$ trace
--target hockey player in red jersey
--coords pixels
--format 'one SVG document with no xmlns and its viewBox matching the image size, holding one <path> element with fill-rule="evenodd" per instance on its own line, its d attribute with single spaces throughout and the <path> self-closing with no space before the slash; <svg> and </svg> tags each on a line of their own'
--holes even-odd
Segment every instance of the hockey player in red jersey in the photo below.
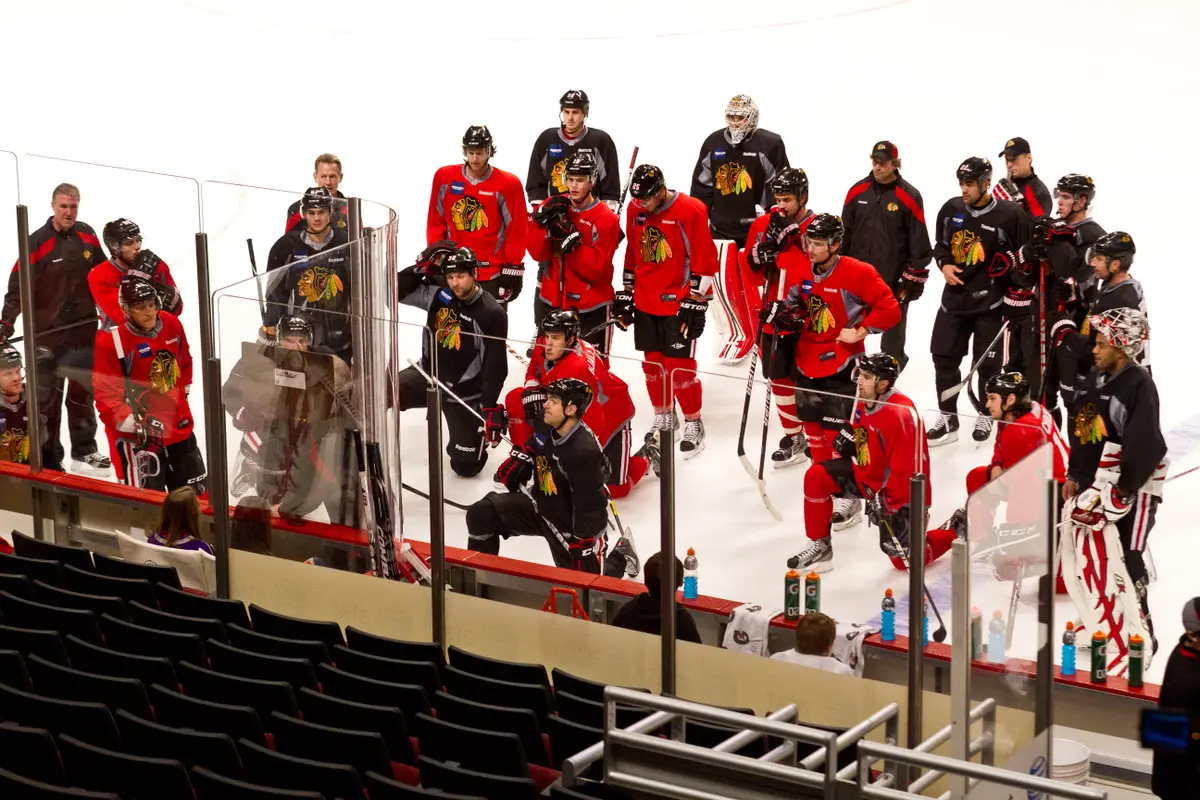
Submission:
<svg viewBox="0 0 1200 800">
<path fill-rule="evenodd" d="M 796 408 L 795 382 L 793 376 L 797 335 L 793 332 L 784 332 L 769 324 L 760 325 L 758 317 L 763 305 L 763 299 L 781 299 L 807 275 L 812 272 L 803 237 L 816 214 L 806 207 L 809 191 L 808 177 L 801 168 L 786 168 L 776 178 L 772 186 L 776 203 L 769 213 L 760 216 L 751 225 L 745 247 L 740 254 L 741 291 L 736 296 L 731 292 L 728 298 L 740 306 L 739 318 L 744 318 L 749 326 L 760 327 L 758 346 L 764 376 L 770 380 L 784 435 L 779 447 L 772 455 L 772 466 L 778 468 L 806 462 L 807 443 Z M 781 271 L 777 263 L 778 256 L 784 250 L 792 253 L 785 261 L 798 261 L 801 267 Z"/>
<path fill-rule="evenodd" d="M 904 569 L 909 547 L 910 480 L 915 473 L 929 474 L 929 462 L 922 418 L 910 398 L 893 388 L 900 369 L 897 359 L 881 352 L 859 358 L 856 373 L 858 406 L 853 420 L 844 425 L 834 442 L 840 457 L 814 463 L 806 472 L 803 487 L 805 527 L 810 546 L 788 560 L 788 568 L 823 572 L 834 568 L 831 529 L 834 496 L 868 499 L 868 517 L 880 530 L 880 547 L 898 569 Z M 926 543 L 925 563 L 929 563 L 950 548 L 954 534 L 939 538 L 931 535 Z M 926 481 L 926 504 L 931 500 L 931 481 Z"/>
<path fill-rule="evenodd" d="M 708 224 L 708 215 L 703 203 L 681 192 L 668 189 L 661 169 L 645 163 L 637 168 L 629 185 L 632 199 L 626 214 L 626 247 L 622 290 L 616 294 L 613 314 L 622 328 L 634 325 L 635 347 L 643 353 L 647 389 L 655 411 L 654 433 L 675 428 L 673 405 L 677 399 L 685 420 L 680 450 L 685 458 L 691 458 L 704 449 L 704 428 L 701 419 L 702 387 L 696 371 L 695 343 L 704 330 L 708 299 L 699 293 L 701 277 L 717 274 L 716 248 Z"/>
<path fill-rule="evenodd" d="M 763 308 L 762 321 L 784 331 L 798 333 L 795 356 L 797 394 L 796 405 L 814 464 L 834 457 L 833 439 L 847 422 L 854 386 L 852 374 L 856 359 L 866 351 L 863 342 L 869 334 L 883 332 L 900 321 L 901 311 L 895 295 L 871 265 L 839 254 L 844 228 L 840 217 L 823 212 L 809 222 L 804 238 L 807 258 L 794 247 L 779 253 L 775 265 L 788 273 L 792 286 L 784 301 L 773 300 Z M 842 498 L 834 515 L 834 528 L 838 530 L 852 526 L 861 519 L 861 504 L 849 498 Z"/>
<path fill-rule="evenodd" d="M 619 221 L 615 213 L 592 194 L 597 182 L 597 160 L 591 152 L 580 152 L 572 156 L 565 169 L 564 183 L 567 193 L 555 195 L 538 206 L 530 217 L 527 240 L 528 252 L 539 264 L 540 284 L 534 303 L 534 322 L 539 327 L 550 309 L 577 309 L 585 339 L 607 357 L 611 338 L 611 327 L 606 324 L 611 318 L 614 267 L 613 258 L 619 242 Z"/>
<path fill-rule="evenodd" d="M 527 218 L 525 194 L 519 179 L 514 175 L 491 166 L 489 161 L 496 151 L 492 135 L 486 126 L 470 126 L 462 138 L 464 163 L 441 167 L 435 173 L 432 184 L 427 221 L 427 244 L 450 240 L 473 251 L 479 260 L 477 279 L 479 286 L 504 304 L 514 301 L 521 292 L 523 281 Z"/>
<path fill-rule="evenodd" d="M 140 278 L 151 283 L 158 292 L 162 308 L 177 317 L 182 314 L 183 302 L 167 264 L 151 251 L 143 249 L 141 231 L 137 224 L 124 218 L 105 224 L 102 236 L 111 258 L 95 266 L 88 272 L 88 282 L 92 296 L 101 315 L 101 328 L 105 330 L 125 322 L 119 299 L 119 283 L 128 278 Z"/>
<path fill-rule="evenodd" d="M 175 316 L 161 310 L 160 300 L 152 283 L 136 278 L 121 283 L 120 297 L 126 323 L 96 336 L 94 383 L 97 409 L 106 427 L 118 477 L 129 486 L 169 491 L 189 484 L 203 496 L 206 472 L 193 430 L 193 419 L 187 397 L 193 378 L 193 362 L 184 329 Z"/>
</svg>

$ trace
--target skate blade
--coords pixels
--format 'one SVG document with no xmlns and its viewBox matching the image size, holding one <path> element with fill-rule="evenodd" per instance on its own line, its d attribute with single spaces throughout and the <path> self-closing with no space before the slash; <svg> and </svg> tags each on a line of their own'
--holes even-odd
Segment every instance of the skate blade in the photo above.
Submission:
<svg viewBox="0 0 1200 800">
<path fill-rule="evenodd" d="M 689 460 L 702 452 L 706 446 L 704 442 L 702 442 L 693 450 L 685 452 L 681 451 L 681 454 L 684 460 Z"/>
<path fill-rule="evenodd" d="M 846 520 L 832 524 L 831 529 L 835 531 L 840 531 L 855 527 L 861 523 L 863 519 L 863 515 L 861 511 L 859 511 Z"/>
<path fill-rule="evenodd" d="M 811 459 L 802 452 L 798 456 L 784 461 L 772 462 L 772 469 L 784 469 L 793 466 L 802 465 L 808 463 Z"/>
<path fill-rule="evenodd" d="M 945 436 L 935 440 L 933 439 L 927 439 L 927 447 L 936 447 L 952 443 L 958 441 L 958 432 L 954 431 L 949 433 Z"/>
<path fill-rule="evenodd" d="M 757 481 L 760 495 L 768 511 L 776 521 L 783 521 L 783 517 L 780 511 L 774 505 L 766 491 L 765 482 L 761 481 Z"/>
</svg>

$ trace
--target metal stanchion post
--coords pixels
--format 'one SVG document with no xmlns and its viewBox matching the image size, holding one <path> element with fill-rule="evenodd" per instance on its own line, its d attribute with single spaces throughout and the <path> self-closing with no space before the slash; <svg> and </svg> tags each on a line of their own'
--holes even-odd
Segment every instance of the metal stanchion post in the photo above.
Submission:
<svg viewBox="0 0 1200 800">
<path fill-rule="evenodd" d="M 971 741 L 970 729 L 972 704 L 970 690 L 970 676 L 972 651 L 970 605 L 970 555 L 968 542 L 964 539 L 958 539 L 952 545 L 951 552 L 952 568 L 952 601 L 949 611 L 952 629 L 951 643 L 952 657 L 950 670 L 951 678 L 951 757 L 966 761 L 971 757 L 969 752 Z M 968 787 L 968 779 L 964 776 L 950 776 L 952 797 L 965 797 Z"/>
<path fill-rule="evenodd" d="M 445 602 L 446 580 L 444 494 L 442 456 L 442 398 L 440 386 L 434 381 L 428 385 L 426 390 L 428 435 L 429 507 L 431 560 L 432 620 L 432 640 L 444 649 L 448 644 L 445 637 Z M 437 376 L 437 348 L 431 345 L 428 349 L 430 358 L 429 369 L 431 375 Z M 424 336 L 431 336 L 431 331 L 425 331 Z"/>
<path fill-rule="evenodd" d="M 26 402 L 29 419 L 35 421 L 40 419 L 40 405 L 34 317 L 33 279 L 30 258 L 28 211 L 25 205 L 16 205 L 19 259 L 18 263 L 24 355 L 26 378 Z M 28 425 L 27 439 L 29 447 L 28 463 L 32 474 L 40 473 L 43 468 L 42 452 L 43 440 L 41 424 Z M 35 538 L 44 539 L 43 522 L 45 518 L 42 491 L 35 487 L 31 491 Z"/>
<path fill-rule="evenodd" d="M 1054 587 L 1056 580 L 1055 556 L 1059 494 L 1057 481 L 1049 478 L 1046 489 L 1046 567 L 1038 582 L 1039 609 L 1038 616 L 1040 643 L 1037 658 L 1037 673 L 1035 679 L 1035 733 L 1039 735 L 1049 730 L 1053 724 L 1052 703 L 1052 693 L 1054 678 Z M 1051 763 L 1052 736 L 1046 735 L 1047 763 Z"/>
<path fill-rule="evenodd" d="M 660 431 L 660 516 L 661 588 L 661 693 L 674 694 L 676 690 L 676 587 L 679 577 L 675 573 L 675 491 L 674 480 L 675 458 L 675 434 L 672 426 L 668 425 L 666 429 Z M 672 375 L 668 373 L 664 376 L 669 388 L 672 384 Z"/>
<path fill-rule="evenodd" d="M 924 650 L 922 646 L 924 618 L 924 554 L 926 535 L 926 476 L 917 472 L 910 481 L 909 564 L 909 627 L 907 716 L 906 720 L 907 746 L 914 749 L 922 740 L 923 716 L 922 712 L 923 694 Z M 918 768 L 912 767 L 900 773 L 908 772 L 906 779 L 912 780 Z M 907 787 L 905 782 L 900 788 Z"/>
<path fill-rule="evenodd" d="M 206 434 L 206 484 L 213 513 L 216 564 L 217 594 L 224 599 L 230 597 L 229 557 L 230 553 L 229 485 L 226 457 L 225 414 L 221 394 L 222 377 L 220 360 L 215 351 L 215 323 L 216 319 L 209 273 L 209 257 L 207 234 L 200 232 L 195 235 L 198 296 L 201 339 L 201 356 L 204 378 L 204 395 L 203 400 Z"/>
</svg>

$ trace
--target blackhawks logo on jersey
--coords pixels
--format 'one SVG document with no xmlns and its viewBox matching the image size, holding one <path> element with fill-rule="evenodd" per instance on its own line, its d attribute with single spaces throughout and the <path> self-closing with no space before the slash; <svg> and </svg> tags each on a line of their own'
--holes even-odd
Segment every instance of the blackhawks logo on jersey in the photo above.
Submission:
<svg viewBox="0 0 1200 800">
<path fill-rule="evenodd" d="M 538 455 L 535 462 L 537 483 L 538 487 L 543 494 L 547 496 L 557 495 L 557 488 L 554 480 L 552 471 L 545 456 Z"/>
<path fill-rule="evenodd" d="M 159 350 L 155 354 L 150 364 L 148 380 L 149 386 L 161 394 L 166 394 L 177 387 L 180 376 L 180 369 L 177 361 L 173 353 L 167 350 Z"/>
<path fill-rule="evenodd" d="M 17 463 L 27 463 L 29 455 L 29 444 L 25 430 L 18 428 L 13 429 L 5 429 L 0 435 L 0 461 L 7 461 Z"/>
<path fill-rule="evenodd" d="M 870 452 L 868 444 L 868 433 L 864 427 L 854 426 L 854 431 L 856 456 L 859 466 L 864 467 L 868 466 L 871 461 Z"/>
<path fill-rule="evenodd" d="M 835 324 L 835 318 L 832 310 L 822 298 L 810 294 L 807 298 L 808 315 L 812 331 L 817 334 L 823 334 L 831 330 Z"/>
<path fill-rule="evenodd" d="M 958 230 L 951 239 L 951 250 L 955 263 L 961 265 L 969 267 L 983 262 L 985 257 L 984 248 L 982 243 L 974 232 L 969 230 Z"/>
<path fill-rule="evenodd" d="M 569 160 L 565 158 L 555 164 L 551 171 L 550 180 L 552 189 L 556 192 L 563 193 L 566 191 L 565 178 L 565 170 Z"/>
<path fill-rule="evenodd" d="M 1077 413 L 1074 424 L 1074 432 L 1077 439 L 1083 444 L 1098 444 L 1107 437 L 1107 430 L 1103 419 L 1094 403 L 1086 402 Z"/>
<path fill-rule="evenodd" d="M 715 187 L 724 196 L 731 194 L 741 194 L 753 188 L 752 179 L 744 166 L 737 162 L 732 161 L 724 164 L 718 169 L 715 178 Z"/>
<path fill-rule="evenodd" d="M 461 349 L 461 325 L 456 312 L 448 307 L 443 307 L 436 313 L 436 330 L 435 335 L 437 343 L 443 348 L 457 350 Z"/>
<path fill-rule="evenodd" d="M 451 208 L 451 215 L 454 228 L 459 231 L 474 232 L 488 227 L 489 223 L 487 215 L 477 198 L 466 196 L 456 201 Z"/>
<path fill-rule="evenodd" d="M 297 293 L 309 303 L 334 299 L 338 293 L 344 290 L 344 285 L 341 278 L 335 273 L 331 272 L 325 267 L 318 266 L 307 269 L 302 275 L 297 286 Z"/>
<path fill-rule="evenodd" d="M 653 226 L 646 226 L 642 232 L 640 242 L 641 261 L 652 263 L 661 263 L 672 257 L 673 253 L 670 246 L 661 230 Z"/>
</svg>

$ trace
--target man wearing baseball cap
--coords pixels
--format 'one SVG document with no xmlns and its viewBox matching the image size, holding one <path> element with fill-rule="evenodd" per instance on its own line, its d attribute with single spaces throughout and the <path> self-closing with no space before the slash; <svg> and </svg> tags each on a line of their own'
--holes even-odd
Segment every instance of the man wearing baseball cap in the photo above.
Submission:
<svg viewBox="0 0 1200 800">
<path fill-rule="evenodd" d="M 1047 187 L 1033 171 L 1031 149 L 1027 140 L 1022 137 L 1015 137 L 1008 140 L 998 156 L 1005 159 L 1007 170 L 1007 177 L 999 180 L 993 187 L 993 195 L 1000 199 L 1010 200 L 1022 205 L 1031 218 L 1043 217 L 1052 213 L 1054 207 L 1051 195 Z"/>
<path fill-rule="evenodd" d="M 908 304 L 920 297 L 924 289 L 932 254 L 921 193 L 900 175 L 901 161 L 897 145 L 885 140 L 873 145 L 870 154 L 872 170 L 869 175 L 852 186 L 845 199 L 842 214 L 845 232 L 840 253 L 871 264 L 900 301 L 902 316 L 900 322 L 883 333 L 880 346 L 883 351 L 895 357 L 903 370 L 908 360 L 905 350 Z"/>
<path fill-rule="evenodd" d="M 1151 790 L 1161 800 L 1179 800 L 1195 798 L 1200 790 L 1200 760 L 1194 754 L 1200 750 L 1200 732 L 1195 721 L 1200 720 L 1200 596 L 1185 602 L 1182 614 L 1184 633 L 1168 660 L 1161 686 L 1159 708 L 1185 710 L 1193 722 L 1191 751 L 1181 753 L 1155 749 L 1154 753 Z"/>
</svg>

